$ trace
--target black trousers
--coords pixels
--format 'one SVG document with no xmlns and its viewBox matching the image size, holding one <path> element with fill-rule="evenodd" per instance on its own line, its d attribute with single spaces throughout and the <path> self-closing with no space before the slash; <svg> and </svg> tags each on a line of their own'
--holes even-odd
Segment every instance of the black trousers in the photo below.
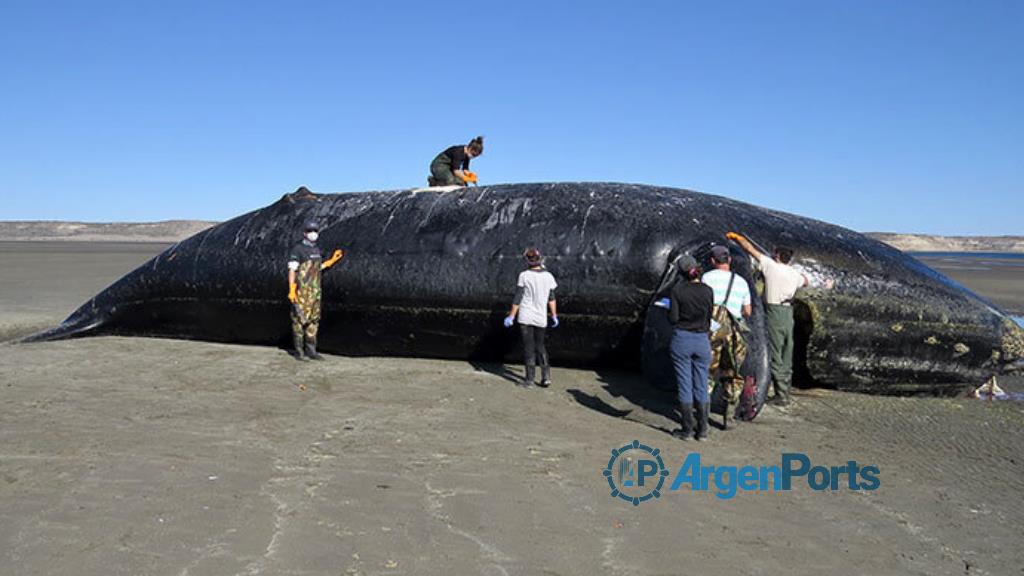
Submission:
<svg viewBox="0 0 1024 576">
<path fill-rule="evenodd" d="M 524 355 L 524 364 L 529 367 L 534 366 L 539 364 L 544 367 L 548 367 L 548 355 L 545 346 L 545 336 L 546 328 L 520 324 L 523 341 Z"/>
</svg>

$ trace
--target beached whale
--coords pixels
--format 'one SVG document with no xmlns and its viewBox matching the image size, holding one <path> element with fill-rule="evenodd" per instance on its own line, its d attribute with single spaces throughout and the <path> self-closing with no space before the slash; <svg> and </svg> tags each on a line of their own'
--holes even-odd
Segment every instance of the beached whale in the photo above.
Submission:
<svg viewBox="0 0 1024 576">
<path fill-rule="evenodd" d="M 813 278 L 833 280 L 834 287 L 803 289 L 798 304 L 797 381 L 886 393 L 913 390 L 952 391 L 981 381 L 1023 355 L 1024 333 L 995 306 L 894 248 L 840 227 L 715 196 L 673 188 L 605 183 L 557 183 L 316 195 L 302 188 L 271 205 L 230 220 L 179 242 L 89 300 L 57 327 L 28 339 L 38 341 L 93 334 L 147 335 L 274 345 L 289 342 L 286 259 L 306 220 L 320 221 L 322 248 L 345 247 L 348 256 L 325 275 L 320 350 L 347 355 L 390 355 L 515 360 L 518 335 L 502 326 L 526 246 L 539 246 L 559 283 L 558 296 L 562 326 L 549 332 L 549 350 L 554 364 L 636 367 L 643 363 L 656 380 L 665 339 L 662 310 L 650 306 L 676 255 L 687 251 L 706 263 L 710 243 L 724 243 L 727 230 L 739 231 L 768 248 L 780 242 L 796 249 L 796 260 Z M 768 386 L 768 364 L 761 304 L 755 298 L 746 371 L 756 382 L 759 406 Z M 749 259 L 733 244 L 734 267 L 753 287 L 757 280 Z"/>
</svg>

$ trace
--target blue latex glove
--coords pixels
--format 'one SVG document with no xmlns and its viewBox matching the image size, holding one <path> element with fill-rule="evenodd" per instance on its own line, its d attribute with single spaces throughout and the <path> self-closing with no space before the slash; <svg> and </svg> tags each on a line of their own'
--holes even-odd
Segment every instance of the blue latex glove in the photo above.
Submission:
<svg viewBox="0 0 1024 576">
<path fill-rule="evenodd" d="M 514 318 L 511 316 L 507 316 L 506 318 L 505 316 L 503 323 L 505 328 L 511 328 L 514 322 Z"/>
<path fill-rule="evenodd" d="M 556 328 L 558 327 L 560 323 L 557 316 L 552 316 L 551 321 L 551 326 L 552 328 Z"/>
<path fill-rule="evenodd" d="M 656 306 L 668 309 L 671 307 L 671 302 L 668 297 L 664 297 L 654 302 L 654 306 Z"/>
</svg>

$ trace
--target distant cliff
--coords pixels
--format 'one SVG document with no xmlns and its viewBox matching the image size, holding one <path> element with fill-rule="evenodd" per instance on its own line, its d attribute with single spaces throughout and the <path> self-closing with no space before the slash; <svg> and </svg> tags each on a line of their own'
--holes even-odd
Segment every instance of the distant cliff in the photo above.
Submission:
<svg viewBox="0 0 1024 576">
<path fill-rule="evenodd" d="M 916 252 L 1024 252 L 1024 236 L 940 236 L 917 234 L 883 233 L 873 232 L 866 235 L 895 247 L 903 251 Z"/>
<path fill-rule="evenodd" d="M 0 221 L 0 241 L 101 241 L 124 242 L 152 242 L 173 243 L 188 237 L 216 224 L 217 222 L 184 220 L 171 220 L 151 223 L 94 223 L 51 221 Z"/>
</svg>

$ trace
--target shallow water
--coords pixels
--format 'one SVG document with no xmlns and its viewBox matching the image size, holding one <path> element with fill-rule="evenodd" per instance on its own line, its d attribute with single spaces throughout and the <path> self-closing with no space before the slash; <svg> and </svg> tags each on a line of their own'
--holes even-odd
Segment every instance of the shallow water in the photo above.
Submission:
<svg viewBox="0 0 1024 576">
<path fill-rule="evenodd" d="M 973 271 L 987 271 L 994 270 L 1017 271 L 1024 270 L 1024 254 L 1018 253 L 994 253 L 982 252 L 968 253 L 946 252 L 911 252 L 910 255 L 930 266 L 942 270 L 952 270 L 968 272 Z"/>
<path fill-rule="evenodd" d="M 984 258 L 1002 260 L 1024 260 L 1024 253 L 996 252 L 930 252 L 924 251 L 922 252 L 907 252 L 913 256 L 918 256 L 932 258 L 965 259 L 975 259 Z"/>
<path fill-rule="evenodd" d="M 1005 401 L 1024 402 L 1024 392 L 1007 392 L 1006 394 L 998 395 L 990 399 L 997 401 Z M 990 400 L 989 396 L 985 394 L 981 394 L 978 399 L 984 401 Z"/>
</svg>

